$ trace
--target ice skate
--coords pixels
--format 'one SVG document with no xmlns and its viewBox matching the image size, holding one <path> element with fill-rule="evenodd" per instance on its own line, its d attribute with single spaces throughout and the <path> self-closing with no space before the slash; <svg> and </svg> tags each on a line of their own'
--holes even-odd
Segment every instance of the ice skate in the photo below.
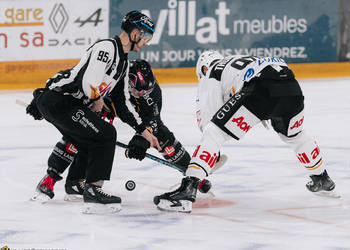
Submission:
<svg viewBox="0 0 350 250">
<path fill-rule="evenodd" d="M 56 170 L 51 168 L 48 168 L 47 173 L 40 181 L 38 184 L 36 188 L 36 194 L 30 199 L 33 201 L 38 201 L 42 203 L 46 202 L 54 197 L 54 186 L 56 182 L 61 180 L 62 178 Z"/>
<path fill-rule="evenodd" d="M 186 177 L 182 179 L 181 186 L 177 189 L 171 192 L 165 193 L 159 196 L 154 196 L 154 203 L 158 209 L 166 211 L 172 211 L 188 213 L 192 212 L 192 203 L 196 201 L 197 188 L 200 182 L 199 178 L 193 177 Z"/>
<path fill-rule="evenodd" d="M 121 209 L 121 201 L 120 197 L 108 194 L 103 191 L 101 187 L 95 186 L 91 184 L 85 183 L 84 191 L 83 195 L 84 203 L 84 207 L 82 212 L 86 214 L 98 214 L 115 213 L 120 211 Z"/>
<path fill-rule="evenodd" d="M 84 187 L 84 181 L 82 180 L 68 180 L 67 178 L 65 185 L 65 190 L 66 194 L 64 198 L 65 201 L 80 201 L 83 199 Z"/>
<path fill-rule="evenodd" d="M 50 175 L 46 174 L 40 181 L 37 186 L 36 189 L 36 194 L 30 199 L 33 201 L 40 201 L 38 202 L 44 203 L 53 198 L 54 196 L 54 188 L 53 188 L 56 182 L 54 180 Z"/>
<path fill-rule="evenodd" d="M 340 198 L 340 195 L 334 191 L 335 185 L 335 184 L 328 175 L 327 171 L 325 169 L 322 174 L 318 175 L 310 175 L 311 181 L 309 181 L 306 185 L 307 189 L 317 195 L 328 197 L 336 198 Z"/>
</svg>

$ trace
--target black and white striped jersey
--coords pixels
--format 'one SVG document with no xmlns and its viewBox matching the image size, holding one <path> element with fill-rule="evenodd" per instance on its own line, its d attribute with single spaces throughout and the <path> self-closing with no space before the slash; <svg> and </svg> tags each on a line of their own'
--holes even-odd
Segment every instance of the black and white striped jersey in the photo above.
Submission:
<svg viewBox="0 0 350 250">
<path fill-rule="evenodd" d="M 70 95 L 81 100 L 84 104 L 88 105 L 100 97 L 107 97 L 114 90 L 119 92 L 118 95 L 120 99 L 117 104 L 121 107 L 115 107 L 122 109 L 127 119 L 123 120 L 135 129 L 140 127 L 142 121 L 130 102 L 130 95 L 128 89 L 128 75 L 129 67 L 128 54 L 124 53 L 120 39 L 117 35 L 116 38 L 100 40 L 88 48 L 78 64 L 71 69 L 65 70 L 58 73 L 53 77 L 48 80 L 46 85 L 49 89 L 66 95 Z"/>
</svg>

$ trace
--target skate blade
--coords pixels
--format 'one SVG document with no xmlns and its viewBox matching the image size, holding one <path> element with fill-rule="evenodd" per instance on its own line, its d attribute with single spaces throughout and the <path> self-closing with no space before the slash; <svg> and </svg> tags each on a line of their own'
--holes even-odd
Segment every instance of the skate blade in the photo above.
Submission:
<svg viewBox="0 0 350 250">
<path fill-rule="evenodd" d="M 121 205 L 120 203 L 106 204 L 88 203 L 84 203 L 84 208 L 83 206 L 82 213 L 85 214 L 112 214 L 121 211 Z"/>
<path fill-rule="evenodd" d="M 212 174 L 222 167 L 228 160 L 228 156 L 224 154 L 220 156 L 220 158 L 219 162 L 215 163 L 213 167 L 210 171 L 209 174 Z"/>
<path fill-rule="evenodd" d="M 83 196 L 81 195 L 70 194 L 66 194 L 64 198 L 64 201 L 73 202 L 79 202 L 83 200 Z"/>
<path fill-rule="evenodd" d="M 336 192 L 333 190 L 331 191 L 324 191 L 314 192 L 313 194 L 318 196 L 332 198 L 341 198 L 341 195 Z"/>
<path fill-rule="evenodd" d="M 41 193 L 42 192 L 38 192 L 29 200 L 36 202 L 43 203 L 43 204 L 49 201 L 50 199 L 51 201 L 51 198 L 45 194 Z"/>
<path fill-rule="evenodd" d="M 162 200 L 162 198 L 157 206 L 158 209 L 162 211 L 172 212 L 191 213 L 192 209 L 192 203 L 191 201 L 183 200 L 180 201 L 182 205 L 183 206 L 171 206 L 174 204 L 171 202 L 166 200 Z"/>
<path fill-rule="evenodd" d="M 210 190 L 207 192 L 208 195 L 213 198 L 216 197 L 214 193 Z"/>
</svg>

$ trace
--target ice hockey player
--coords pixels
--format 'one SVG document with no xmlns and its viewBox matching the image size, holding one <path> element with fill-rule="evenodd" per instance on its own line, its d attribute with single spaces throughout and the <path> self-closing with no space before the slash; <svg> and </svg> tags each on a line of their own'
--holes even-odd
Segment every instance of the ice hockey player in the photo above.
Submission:
<svg viewBox="0 0 350 250">
<path fill-rule="evenodd" d="M 161 89 L 154 76 L 154 74 L 150 65 L 146 60 L 137 60 L 131 62 L 129 73 L 129 90 L 131 94 L 131 101 L 142 119 L 143 123 L 151 130 L 153 134 L 158 140 L 161 147 L 161 152 L 164 158 L 168 161 L 183 167 L 183 172 L 185 172 L 191 158 L 189 154 L 180 142 L 176 139 L 174 135 L 164 124 L 160 116 L 162 107 L 162 94 Z M 141 151 L 141 161 L 145 156 L 145 151 Z M 129 148 L 126 152 L 126 156 L 129 157 Z"/>
<path fill-rule="evenodd" d="M 198 114 L 199 126 L 203 131 L 201 140 L 194 153 L 186 173 L 187 177 L 183 178 L 180 187 L 174 191 L 154 197 L 154 202 L 159 209 L 169 211 L 191 212 L 193 203 L 196 199 L 197 186 L 201 179 L 206 177 L 212 167 L 221 146 L 230 139 L 240 140 L 254 126 L 263 121 L 270 120 L 273 128 L 280 138 L 294 150 L 299 161 L 309 171 L 311 180 L 306 185 L 307 189 L 316 193 L 323 193 L 332 196 L 335 185 L 328 175 L 323 163 L 322 154 L 314 139 L 308 136 L 303 128 L 304 114 L 304 98 L 300 87 L 291 70 L 282 59 L 269 57 L 263 58 L 236 55 L 225 58 L 215 51 L 206 51 L 200 55 L 196 67 L 196 71 L 199 82 L 198 89 Z"/>
<path fill-rule="evenodd" d="M 115 212 L 121 210 L 121 201 L 120 197 L 105 193 L 102 189 L 103 182 L 110 179 L 115 150 L 116 131 L 114 126 L 102 120 L 95 114 L 100 112 L 104 105 L 103 97 L 115 90 L 125 97 L 118 104 L 128 118 L 129 124 L 139 133 L 130 141 L 130 145 L 148 144 L 160 148 L 158 141 L 146 128 L 139 116 L 131 107 L 127 83 L 129 63 L 127 55 L 129 51 L 137 52 L 151 40 L 154 30 L 154 25 L 151 19 L 138 11 L 131 11 L 124 16 L 121 27 L 122 31 L 120 35 L 113 38 L 99 41 L 87 49 L 84 55 L 76 66 L 71 69 L 61 71 L 47 81 L 46 88 L 34 91 L 34 98 L 26 111 L 34 116 L 40 115 L 57 128 L 66 140 L 72 143 L 78 151 L 74 158 L 77 166 L 85 166 L 85 175 L 86 179 L 83 196 L 84 202 L 84 213 Z M 41 182 L 50 189 L 60 177 L 48 174 Z M 129 153 L 132 157 L 134 152 Z"/>
<path fill-rule="evenodd" d="M 189 154 L 180 142 L 176 139 L 174 135 L 164 124 L 160 115 L 162 107 L 162 94 L 161 89 L 155 78 L 150 64 L 144 60 L 130 61 L 129 74 L 129 86 L 130 100 L 134 107 L 142 119 L 143 124 L 152 131 L 153 135 L 158 139 L 163 157 L 168 161 L 183 167 L 182 171 L 185 172 L 191 158 Z M 48 164 L 47 175 L 42 179 L 37 186 L 37 192 L 51 199 L 54 197 L 54 186 L 55 182 L 62 179 L 61 174 L 70 166 L 65 185 L 66 200 L 71 200 L 80 199 L 84 191 L 85 173 L 84 166 L 79 165 L 79 158 L 75 161 L 76 155 L 78 151 L 75 146 L 63 137 L 56 145 L 48 160 Z M 120 97 L 123 101 L 123 96 L 120 96 L 121 91 L 112 91 L 111 95 L 104 99 L 110 108 L 103 107 L 101 114 L 101 118 L 112 122 L 116 116 L 120 117 L 125 123 L 129 123 L 129 118 L 123 110 L 118 108 L 114 110 L 115 103 L 119 103 Z M 134 158 L 140 160 L 144 159 L 147 147 L 147 141 L 145 147 L 134 148 L 134 151 L 139 151 Z M 45 181 L 48 174 L 53 180 L 49 186 Z M 129 158 L 129 148 L 125 153 Z"/>
</svg>

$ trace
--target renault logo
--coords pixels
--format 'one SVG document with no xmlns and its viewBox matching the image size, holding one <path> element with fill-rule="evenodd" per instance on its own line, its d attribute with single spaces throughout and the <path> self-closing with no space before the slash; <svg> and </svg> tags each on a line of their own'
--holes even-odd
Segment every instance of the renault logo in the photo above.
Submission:
<svg viewBox="0 0 350 250">
<path fill-rule="evenodd" d="M 55 4 L 53 9 L 49 17 L 49 20 L 53 29 L 55 33 L 62 33 L 65 28 L 69 18 L 67 13 L 62 3 L 59 4 Z"/>
</svg>

